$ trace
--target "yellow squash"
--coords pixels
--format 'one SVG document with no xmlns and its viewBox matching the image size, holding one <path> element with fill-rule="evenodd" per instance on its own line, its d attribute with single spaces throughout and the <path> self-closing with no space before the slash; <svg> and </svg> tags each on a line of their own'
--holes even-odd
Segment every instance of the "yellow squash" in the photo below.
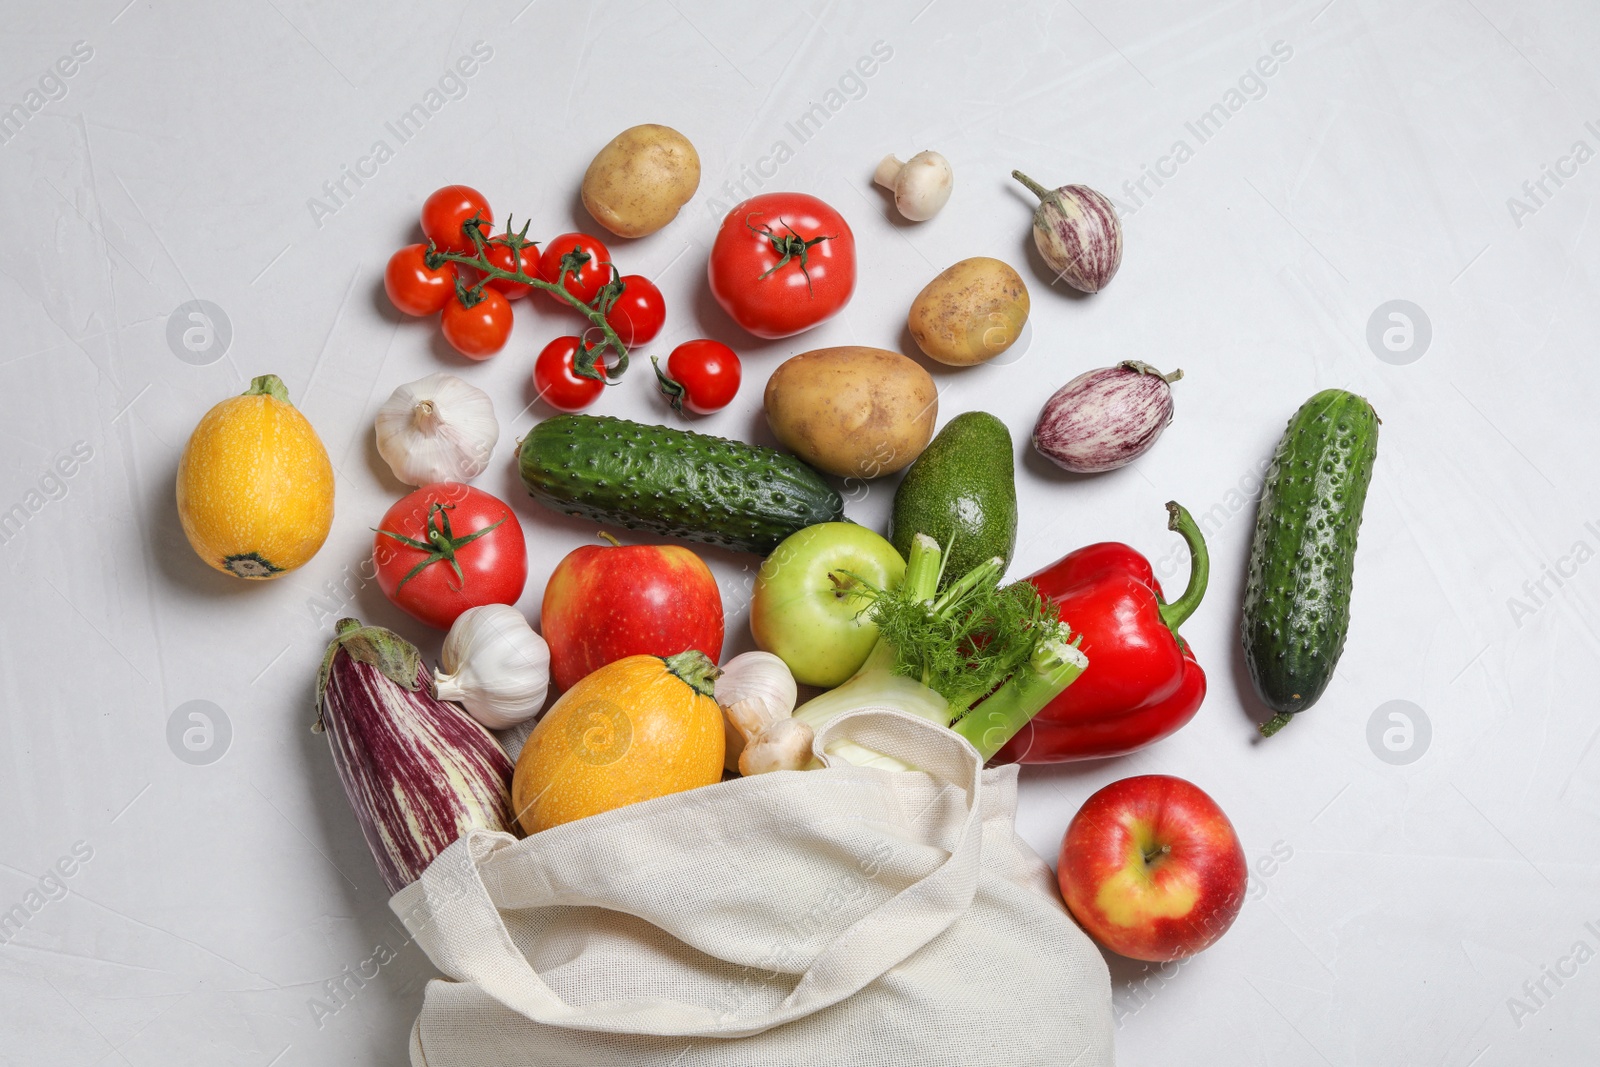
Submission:
<svg viewBox="0 0 1600 1067">
<path fill-rule="evenodd" d="M 717 667 L 701 652 L 692 650 L 666 658 L 642 654 L 618 660 L 587 675 L 557 701 L 530 735 L 516 765 L 512 789 L 513 805 L 523 829 L 529 834 L 580 818 L 719 781 L 723 770 L 724 736 L 722 712 L 711 694 Z"/>
<path fill-rule="evenodd" d="M 322 443 L 307 419 L 289 401 L 283 383 L 275 374 L 254 378 L 248 391 L 213 406 L 194 430 L 180 460 L 176 492 L 180 521 L 193 549 L 210 566 L 245 579 L 270 579 L 303 565 L 321 548 L 333 519 L 334 473 Z"/>
</svg>

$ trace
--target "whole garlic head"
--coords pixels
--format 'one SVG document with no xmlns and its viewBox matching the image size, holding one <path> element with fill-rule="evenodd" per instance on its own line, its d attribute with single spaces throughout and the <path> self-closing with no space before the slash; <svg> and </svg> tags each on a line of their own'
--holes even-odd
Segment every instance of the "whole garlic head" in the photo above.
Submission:
<svg viewBox="0 0 1600 1067">
<path fill-rule="evenodd" d="M 515 606 L 491 603 L 467 609 L 453 623 L 442 648 L 440 669 L 434 672 L 433 687 L 436 698 L 458 702 L 480 723 L 494 731 L 512 727 L 536 715 L 544 703 L 549 681 L 549 647 Z"/>
<path fill-rule="evenodd" d="M 440 372 L 397 388 L 376 414 L 375 425 L 378 451 L 399 480 L 415 487 L 443 481 L 467 482 L 484 472 L 498 438 L 499 429 L 490 397 L 482 390 L 450 374 Z"/>
</svg>

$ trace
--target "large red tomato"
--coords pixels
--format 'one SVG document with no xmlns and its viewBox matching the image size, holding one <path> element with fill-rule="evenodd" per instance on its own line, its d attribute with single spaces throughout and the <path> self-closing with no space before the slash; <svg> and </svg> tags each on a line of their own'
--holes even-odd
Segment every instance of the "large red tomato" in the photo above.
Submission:
<svg viewBox="0 0 1600 1067">
<path fill-rule="evenodd" d="M 541 629 L 550 651 L 551 678 L 559 689 L 566 690 L 593 671 L 624 657 L 642 654 L 668 656 L 696 648 L 716 662 L 720 657 L 724 635 L 724 614 L 718 586 L 706 565 L 694 552 L 678 545 L 626 546 L 612 545 L 575 548 L 558 564 L 545 589 L 541 612 Z"/>
<path fill-rule="evenodd" d="M 385 515 L 374 538 L 374 559 L 379 587 L 396 606 L 426 625 L 446 630 L 468 608 L 488 604 L 514 604 L 524 589 L 527 572 L 527 555 L 520 523 L 510 508 L 496 497 L 463 483 L 445 482 L 423 486 L 395 503 Z"/>
<path fill-rule="evenodd" d="M 763 338 L 782 338 L 810 329 L 835 315 L 851 299 L 856 283 L 855 243 L 851 230 L 840 214 L 818 198 L 802 193 L 771 193 L 758 195 L 735 206 L 724 219 L 709 257 L 708 272 L 711 292 L 731 318 L 750 333 Z"/>
</svg>

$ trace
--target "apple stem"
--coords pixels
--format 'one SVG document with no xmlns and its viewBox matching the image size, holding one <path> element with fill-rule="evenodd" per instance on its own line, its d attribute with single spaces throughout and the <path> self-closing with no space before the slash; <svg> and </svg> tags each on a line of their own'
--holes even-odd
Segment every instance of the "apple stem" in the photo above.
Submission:
<svg viewBox="0 0 1600 1067">
<path fill-rule="evenodd" d="M 1146 864 L 1149 864 L 1156 859 L 1171 853 L 1171 848 L 1170 844 L 1163 844 L 1161 847 L 1151 852 L 1146 852 L 1143 857 Z"/>
<path fill-rule="evenodd" d="M 598 537 L 610 543 L 611 547 L 621 547 L 620 541 L 614 536 L 606 531 L 602 530 L 597 532 Z"/>
</svg>

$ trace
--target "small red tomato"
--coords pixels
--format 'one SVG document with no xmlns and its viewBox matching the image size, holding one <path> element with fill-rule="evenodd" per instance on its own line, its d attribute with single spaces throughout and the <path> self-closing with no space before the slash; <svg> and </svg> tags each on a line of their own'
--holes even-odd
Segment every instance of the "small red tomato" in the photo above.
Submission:
<svg viewBox="0 0 1600 1067">
<path fill-rule="evenodd" d="M 534 385 L 539 394 L 551 407 L 564 412 L 576 412 L 587 408 L 598 398 L 605 388 L 604 382 L 577 374 L 575 361 L 581 339 L 574 336 L 563 336 L 552 340 L 541 352 L 537 359 L 533 373 Z"/>
<path fill-rule="evenodd" d="M 698 339 L 681 343 L 669 354 L 666 373 L 662 372 L 658 361 L 652 357 L 658 380 L 658 388 L 681 415 L 685 407 L 696 414 L 708 414 L 726 407 L 738 392 L 741 379 L 741 365 L 736 353 L 726 345 L 712 339 Z"/>
<path fill-rule="evenodd" d="M 385 515 L 375 535 L 373 559 L 380 588 L 397 607 L 426 625 L 446 630 L 468 608 L 489 604 L 514 604 L 523 591 L 527 573 L 527 555 L 524 536 L 517 517 L 506 504 L 490 494 L 461 483 L 447 482 L 423 486 L 395 503 Z"/>
<path fill-rule="evenodd" d="M 454 294 L 457 275 L 454 265 L 447 262 L 434 269 L 426 264 L 427 245 L 413 244 L 400 249 L 389 260 L 385 270 L 384 281 L 385 291 L 396 308 L 408 315 L 421 316 L 440 312 Z"/>
<path fill-rule="evenodd" d="M 503 348 L 509 337 L 513 320 L 512 306 L 499 292 L 487 288 L 481 291 L 481 298 L 469 308 L 459 299 L 450 300 L 444 307 L 441 318 L 441 328 L 446 339 L 461 355 L 474 360 L 488 359 Z"/>
<path fill-rule="evenodd" d="M 492 223 L 492 217 L 486 199 L 474 189 L 463 185 L 451 185 L 439 189 L 428 197 L 421 212 L 421 226 L 424 234 L 441 251 L 467 254 L 474 252 L 476 247 L 464 225 L 476 216 L 482 221 L 484 234 Z"/>
<path fill-rule="evenodd" d="M 507 271 L 520 270 L 525 276 L 538 277 L 539 250 L 530 242 L 516 254 L 501 236 L 490 241 L 485 250 L 485 256 L 491 265 Z M 531 287 L 525 284 L 503 279 L 495 278 L 487 281 L 485 285 L 500 292 L 509 300 L 516 300 L 526 295 Z"/>
<path fill-rule="evenodd" d="M 617 333 L 625 346 L 645 345 L 657 336 L 665 322 L 665 306 L 661 291 L 644 276 L 630 275 L 620 278 L 622 289 L 615 302 L 605 316 L 607 324 Z"/>
<path fill-rule="evenodd" d="M 609 252 L 603 243 L 590 235 L 579 233 L 566 233 L 548 241 L 539 259 L 539 277 L 550 284 L 557 284 L 563 272 L 563 260 L 569 256 L 583 261 L 568 271 L 563 286 L 567 292 L 585 304 L 590 303 L 612 276 Z M 564 306 L 568 303 L 551 292 L 551 298 Z"/>
</svg>

